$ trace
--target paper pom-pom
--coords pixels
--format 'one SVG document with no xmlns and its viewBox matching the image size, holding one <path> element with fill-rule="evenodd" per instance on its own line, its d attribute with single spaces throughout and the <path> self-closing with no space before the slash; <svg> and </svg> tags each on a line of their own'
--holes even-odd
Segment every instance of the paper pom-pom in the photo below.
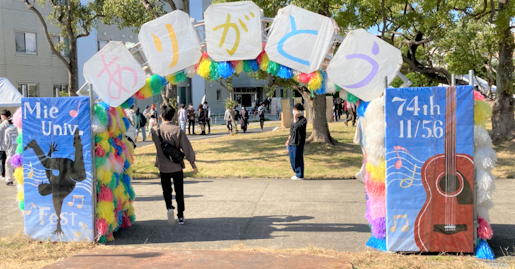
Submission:
<svg viewBox="0 0 515 269">
<path fill-rule="evenodd" d="M 492 141 L 490 136 L 487 130 L 483 127 L 478 125 L 474 125 L 474 147 L 477 148 L 488 147 L 492 147 Z"/>
<path fill-rule="evenodd" d="M 24 211 L 24 201 L 19 201 L 18 204 L 20 210 L 23 211 Z"/>
<path fill-rule="evenodd" d="M 354 104 L 358 102 L 359 100 L 359 98 L 354 95 L 350 93 L 347 93 L 347 100 L 349 103 L 353 103 Z"/>
<path fill-rule="evenodd" d="M 194 65 L 189 67 L 188 66 L 185 70 L 184 68 L 184 73 L 185 73 L 187 77 L 192 78 L 197 74 L 197 70 Z"/>
<path fill-rule="evenodd" d="M 366 109 L 367 109 L 369 102 L 361 101 L 358 107 L 357 111 L 358 117 L 364 117 Z"/>
<path fill-rule="evenodd" d="M 105 219 L 108 224 L 112 224 L 115 223 L 115 219 L 114 212 L 115 209 L 114 204 L 112 201 L 99 201 L 97 204 L 97 210 L 96 212 L 99 219 L 101 218 Z"/>
<path fill-rule="evenodd" d="M 243 72 L 244 70 L 244 61 L 231 61 L 231 65 L 232 64 L 234 68 L 236 73 L 239 74 Z"/>
<path fill-rule="evenodd" d="M 234 68 L 231 63 L 226 61 L 221 61 L 223 62 L 219 62 L 218 67 L 219 73 L 222 78 L 226 79 L 230 77 L 234 74 Z"/>
<path fill-rule="evenodd" d="M 180 72 L 176 74 L 175 75 L 175 83 L 181 83 L 185 81 L 187 77 L 186 73 L 181 71 L 182 72 Z"/>
<path fill-rule="evenodd" d="M 126 212 L 123 216 L 123 223 L 121 224 L 121 228 L 128 228 L 132 226 L 132 223 L 130 218 Z"/>
<path fill-rule="evenodd" d="M 315 91 L 321 88 L 323 82 L 323 78 L 322 74 L 318 71 L 314 71 L 311 77 L 307 85 L 307 89 Z"/>
<path fill-rule="evenodd" d="M 23 164 L 23 158 L 21 154 L 15 154 L 10 158 L 10 162 L 13 167 L 17 168 L 22 166 Z"/>
<path fill-rule="evenodd" d="M 107 113 L 105 109 L 105 108 L 98 104 L 94 106 L 94 113 L 98 118 L 100 120 L 100 124 L 104 126 L 107 126 L 108 124 L 108 118 Z"/>
<path fill-rule="evenodd" d="M 13 115 L 12 118 L 13 125 L 18 128 L 22 128 L 22 112 L 21 108 L 22 107 L 18 108 L 17 109 Z"/>
<path fill-rule="evenodd" d="M 365 179 L 366 183 L 365 184 L 367 195 L 370 197 L 382 197 L 383 200 L 385 197 L 385 184 L 377 181 L 370 180 L 370 173 L 366 173 L 365 175 Z"/>
<path fill-rule="evenodd" d="M 220 77 L 219 71 L 218 68 L 218 63 L 213 61 L 210 66 L 210 72 L 209 76 L 212 81 L 217 81 Z"/>
<path fill-rule="evenodd" d="M 489 240 L 491 239 L 493 235 L 493 231 L 490 225 L 487 221 L 482 218 L 478 218 L 478 222 L 479 226 L 477 232 L 478 237 L 485 240 Z"/>
<path fill-rule="evenodd" d="M 383 239 L 386 238 L 386 222 L 385 218 L 375 218 L 377 219 L 373 219 L 370 223 L 371 227 L 372 235 L 379 239 Z"/>
<path fill-rule="evenodd" d="M 210 67 L 212 63 L 211 62 L 208 58 L 203 58 L 205 59 L 202 59 L 198 67 L 197 74 L 198 72 L 198 75 L 205 79 L 208 79 L 210 75 Z"/>
<path fill-rule="evenodd" d="M 475 170 L 476 170 L 477 188 L 478 188 L 477 199 L 478 203 L 481 204 L 491 199 L 491 193 L 495 190 L 494 177 L 491 172 L 476 167 Z"/>
<path fill-rule="evenodd" d="M 383 197 L 369 197 L 370 203 L 370 214 L 374 219 L 381 218 L 385 218 L 386 216 L 386 203 L 384 195 Z"/>
<path fill-rule="evenodd" d="M 112 201 L 113 199 L 113 194 L 111 189 L 106 187 L 101 187 L 100 192 L 98 195 L 98 201 Z"/>
<path fill-rule="evenodd" d="M 336 88 L 337 86 L 337 85 L 333 83 L 333 82 L 328 79 L 325 79 L 324 81 L 327 95 L 328 94 L 333 94 L 337 92 Z"/>
<path fill-rule="evenodd" d="M 269 61 L 268 66 L 267 72 L 274 76 L 277 76 L 278 72 L 279 72 L 280 64 L 277 63 L 272 61 Z"/>
<path fill-rule="evenodd" d="M 264 56 L 266 52 L 264 51 L 262 51 L 258 56 L 256 59 L 256 63 L 260 66 L 263 59 L 263 55 Z"/>
<path fill-rule="evenodd" d="M 474 166 L 479 169 L 484 169 L 482 170 L 490 171 L 494 168 L 497 161 L 496 152 L 492 149 L 491 145 L 486 147 L 479 148 L 475 148 L 474 155 Z"/>
<path fill-rule="evenodd" d="M 485 99 L 485 98 L 479 91 L 475 90 L 474 91 L 474 99 L 476 100 L 480 100 L 484 101 Z"/>
<path fill-rule="evenodd" d="M 484 101 L 478 100 L 476 102 L 475 100 L 474 111 L 474 124 L 479 125 L 484 127 L 486 126 L 486 122 L 491 118 L 492 113 L 492 109 L 490 105 Z"/>
<path fill-rule="evenodd" d="M 99 218 L 96 223 L 97 233 L 98 231 L 98 237 L 96 238 L 100 238 L 100 236 L 105 235 L 109 232 L 109 225 L 104 218 Z"/>
<path fill-rule="evenodd" d="M 150 77 L 150 87 L 152 90 L 152 95 L 155 95 L 161 93 L 162 87 L 164 86 L 163 79 L 165 79 L 156 74 L 155 74 Z"/>
<path fill-rule="evenodd" d="M 19 168 L 16 168 L 13 174 L 15 179 L 18 184 L 23 184 L 23 168 L 21 167 L 17 167 Z"/>
<path fill-rule="evenodd" d="M 262 56 L 260 64 L 260 68 L 262 71 L 266 71 L 268 70 L 268 66 L 270 61 L 269 62 L 269 58 L 265 52 Z"/>
<path fill-rule="evenodd" d="M 381 182 L 385 182 L 385 173 L 386 169 L 385 166 L 385 162 L 383 159 L 382 161 L 379 165 L 375 166 L 371 163 L 367 163 L 366 168 L 367 171 L 370 175 L 370 177 L 372 181 Z"/>
<path fill-rule="evenodd" d="M 131 97 L 132 98 L 128 98 L 123 104 L 122 102 L 121 108 L 123 109 L 127 109 L 131 107 L 134 103 L 134 99 Z"/>
<path fill-rule="evenodd" d="M 293 72 L 291 68 L 281 65 L 277 75 L 281 78 L 285 79 L 289 79 L 293 78 Z"/>
<path fill-rule="evenodd" d="M 102 133 L 103 132 L 106 130 L 106 126 L 101 124 L 100 120 L 97 115 L 94 115 L 91 122 L 91 130 L 92 130 L 94 134 Z"/>
<path fill-rule="evenodd" d="M 243 71 L 246 73 L 251 73 L 252 71 L 250 64 L 250 60 L 244 60 L 243 63 L 244 61 Z"/>
<path fill-rule="evenodd" d="M 482 259 L 494 260 L 495 256 L 492 250 L 488 244 L 485 240 L 481 239 L 478 244 L 476 251 L 476 257 Z"/>
<path fill-rule="evenodd" d="M 314 74 L 314 72 L 312 73 L 301 73 L 299 76 L 299 82 L 304 85 L 308 84 Z"/>
<path fill-rule="evenodd" d="M 386 251 L 386 239 L 378 239 L 373 236 L 367 241 L 366 246 L 382 251 Z"/>
<path fill-rule="evenodd" d="M 256 60 L 249 60 L 250 70 L 250 72 L 255 72 L 259 70 L 259 65 Z"/>
</svg>

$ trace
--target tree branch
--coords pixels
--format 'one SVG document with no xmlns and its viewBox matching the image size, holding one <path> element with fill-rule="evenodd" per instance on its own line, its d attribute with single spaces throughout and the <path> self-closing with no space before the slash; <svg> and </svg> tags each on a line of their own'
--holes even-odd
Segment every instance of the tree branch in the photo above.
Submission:
<svg viewBox="0 0 515 269">
<path fill-rule="evenodd" d="M 172 10 L 173 11 L 177 10 L 177 7 L 174 1 L 172 0 L 164 0 L 165 2 L 169 4 Z"/>
<path fill-rule="evenodd" d="M 40 12 L 34 7 L 34 3 L 30 4 L 29 0 L 24 0 L 25 5 L 27 6 L 29 10 L 33 11 L 37 16 L 42 24 L 46 39 L 48 43 L 51 50 L 54 54 L 56 56 L 63 62 L 68 71 L 71 71 L 70 63 L 56 50 L 53 43 L 52 38 L 49 33 L 47 24 L 44 18 Z"/>
<path fill-rule="evenodd" d="M 148 0 L 141 0 L 144 7 L 153 14 L 154 18 L 158 18 L 160 17 L 158 13 L 154 10 L 154 8 L 150 3 Z"/>
<path fill-rule="evenodd" d="M 384 0 L 381 0 L 382 17 L 383 19 L 383 28 L 381 32 L 381 39 L 385 39 L 384 37 L 387 25 L 386 24 L 386 19 L 387 21 L 386 14 Z"/>
<path fill-rule="evenodd" d="M 94 20 L 98 18 L 105 17 L 103 14 L 97 14 L 83 23 L 81 25 L 84 30 L 84 33 L 77 36 L 77 39 L 83 37 L 89 36 L 90 33 L 88 27 L 89 29 L 89 26 Z"/>
</svg>

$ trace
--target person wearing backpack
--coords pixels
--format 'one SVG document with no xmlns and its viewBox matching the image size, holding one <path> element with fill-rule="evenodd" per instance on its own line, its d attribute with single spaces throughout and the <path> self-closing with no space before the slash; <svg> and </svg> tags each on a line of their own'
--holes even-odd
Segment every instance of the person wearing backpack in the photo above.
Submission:
<svg viewBox="0 0 515 269">
<path fill-rule="evenodd" d="M 260 121 L 260 125 L 262 131 L 264 127 L 264 125 L 266 108 L 265 107 L 265 103 L 262 103 L 260 107 L 258 109 L 258 113 Z"/>
<path fill-rule="evenodd" d="M 134 115 L 134 119 L 136 131 L 135 143 L 137 141 L 139 133 L 140 131 L 142 134 L 142 140 L 145 141 L 146 139 L 146 132 L 145 128 L 146 122 L 147 121 L 145 116 L 141 113 L 139 108 L 136 108 L 135 111 Z"/>
<path fill-rule="evenodd" d="M 185 221 L 183 212 L 185 211 L 183 182 L 184 178 L 183 169 L 185 168 L 184 159 L 188 161 L 194 170 L 194 174 L 198 174 L 198 170 L 195 164 L 195 153 L 189 140 L 186 134 L 180 127 L 173 124 L 172 119 L 174 118 L 175 108 L 164 105 L 161 108 L 161 116 L 163 123 L 152 128 L 151 136 L 157 150 L 155 166 L 160 170 L 161 183 L 163 192 L 163 196 L 166 204 L 168 221 L 170 225 L 174 225 L 175 221 L 174 210 L 177 209 L 177 223 L 183 225 Z M 175 189 L 177 208 L 173 207 L 172 202 L 172 178 L 173 180 L 173 185 Z"/>
</svg>

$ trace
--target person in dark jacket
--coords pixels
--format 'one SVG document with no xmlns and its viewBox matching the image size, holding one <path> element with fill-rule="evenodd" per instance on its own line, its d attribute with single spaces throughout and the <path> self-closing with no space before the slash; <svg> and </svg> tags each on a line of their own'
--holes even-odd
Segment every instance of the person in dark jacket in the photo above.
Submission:
<svg viewBox="0 0 515 269">
<path fill-rule="evenodd" d="M 192 103 L 189 103 L 189 106 L 187 110 L 188 126 L 188 134 L 191 134 L 190 130 L 191 126 L 193 128 L 193 132 L 192 132 L 195 136 L 195 130 L 194 132 L 195 126 L 195 121 L 196 113 Z"/>
<path fill-rule="evenodd" d="M 136 131 L 136 136 L 135 138 L 137 142 L 140 131 L 142 134 L 142 140 L 145 141 L 146 139 L 146 133 L 145 129 L 146 121 L 146 117 L 141 113 L 139 108 L 136 108 L 134 114 L 134 120 Z"/>
<path fill-rule="evenodd" d="M 202 131 L 200 135 L 205 135 L 205 126 L 207 118 L 207 111 L 204 109 L 202 104 L 199 104 L 198 107 L 198 122 L 201 128 L 201 132 Z"/>
<path fill-rule="evenodd" d="M 305 108 L 299 102 L 293 106 L 292 113 L 294 118 L 294 122 L 290 129 L 290 135 L 288 139 L 285 144 L 289 152 L 289 155 L 291 166 L 295 174 L 291 179 L 294 180 L 304 180 L 304 161 L 303 156 L 304 148 L 306 137 L 306 130 L 307 122 L 306 118 L 302 116 L 302 112 Z"/>
<path fill-rule="evenodd" d="M 249 114 L 246 110 L 244 106 L 242 106 L 241 113 L 240 112 L 241 124 L 241 129 L 244 131 L 242 132 L 246 132 L 248 124 L 249 118 Z"/>
</svg>

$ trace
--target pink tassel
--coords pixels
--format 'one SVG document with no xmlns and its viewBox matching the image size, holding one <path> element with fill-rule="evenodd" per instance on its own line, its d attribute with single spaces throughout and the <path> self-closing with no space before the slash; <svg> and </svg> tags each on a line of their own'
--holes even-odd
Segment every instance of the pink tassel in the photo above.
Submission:
<svg viewBox="0 0 515 269">
<path fill-rule="evenodd" d="M 98 233 L 98 238 L 100 238 L 100 236 L 107 234 L 109 229 L 109 224 L 104 220 L 106 219 L 101 218 L 97 220 L 96 225 Z"/>
<path fill-rule="evenodd" d="M 97 146 L 96 150 L 95 151 L 96 156 L 103 157 L 105 156 L 105 151 L 101 146 Z"/>
<path fill-rule="evenodd" d="M 121 228 L 128 228 L 132 226 L 132 223 L 130 217 L 128 216 L 128 212 L 124 212 L 123 215 L 123 219 L 122 221 Z"/>
<path fill-rule="evenodd" d="M 477 231 L 478 235 L 478 237 L 485 240 L 489 240 L 491 239 L 493 235 L 493 231 L 490 225 L 487 221 L 482 218 L 478 218 L 478 222 L 479 226 Z"/>
<path fill-rule="evenodd" d="M 100 192 L 98 196 L 98 201 L 109 201 L 107 202 L 113 201 L 113 194 L 111 190 L 107 187 L 101 187 Z"/>
<path fill-rule="evenodd" d="M 308 73 L 310 74 L 302 73 L 299 75 L 299 79 L 300 83 L 304 84 L 304 85 L 309 83 L 309 82 L 313 76 L 314 73 Z"/>
<path fill-rule="evenodd" d="M 478 91 L 474 90 L 474 99 L 477 100 L 485 100 L 484 96 Z"/>
</svg>

